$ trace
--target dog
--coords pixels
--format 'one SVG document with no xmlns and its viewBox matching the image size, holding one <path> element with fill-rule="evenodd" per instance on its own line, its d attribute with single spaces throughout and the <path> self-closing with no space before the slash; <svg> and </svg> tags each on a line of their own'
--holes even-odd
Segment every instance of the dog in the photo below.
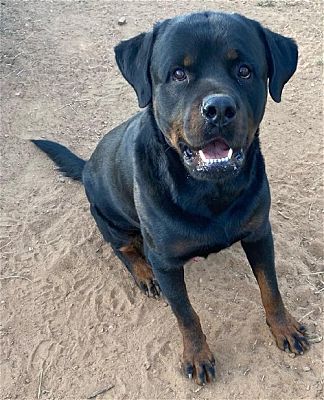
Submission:
<svg viewBox="0 0 324 400">
<path fill-rule="evenodd" d="M 269 219 L 270 197 L 269 186 L 259 142 L 259 127 L 264 114 L 268 91 L 275 102 L 280 102 L 284 86 L 295 72 L 298 58 L 297 45 L 293 40 L 268 30 L 255 21 L 235 13 L 199 12 L 165 20 L 156 24 L 152 30 L 120 43 L 115 48 L 115 57 L 121 73 L 136 92 L 140 109 L 144 109 L 111 131 L 101 141 L 88 161 L 83 160 L 58 143 L 42 140 L 31 140 L 54 161 L 65 175 L 83 183 L 92 214 L 102 235 L 131 274 L 139 288 L 148 296 L 159 297 L 161 292 L 171 306 L 183 338 L 183 355 L 182 362 L 184 374 L 201 385 L 215 380 L 215 359 L 208 345 L 198 317 L 189 300 L 184 279 L 184 263 L 195 257 L 207 257 L 240 241 L 259 286 L 267 322 L 279 348 L 300 355 L 310 347 L 306 337 L 306 328 L 297 322 L 285 308 L 278 287 L 275 269 L 273 238 Z"/>
</svg>

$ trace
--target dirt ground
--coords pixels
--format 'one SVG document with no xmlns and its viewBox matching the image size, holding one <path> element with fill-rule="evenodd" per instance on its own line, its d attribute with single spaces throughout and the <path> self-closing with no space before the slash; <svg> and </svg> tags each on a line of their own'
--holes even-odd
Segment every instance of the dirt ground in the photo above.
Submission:
<svg viewBox="0 0 324 400">
<path fill-rule="evenodd" d="M 323 398 L 323 345 L 320 341 L 323 329 L 323 253 L 323 228 L 322 177 L 323 165 L 322 116 L 322 74 L 321 1 L 153 1 L 81 1 L 1 0 L 1 252 L 0 297 L 1 319 L 1 399 L 85 399 L 100 389 L 110 389 L 95 398 L 100 399 L 210 399 L 308 399 Z M 89 156 L 102 136 L 137 110 L 136 96 L 117 70 L 112 47 L 120 41 L 150 28 L 154 21 L 186 12 L 206 9 L 236 11 L 258 20 L 273 30 L 295 38 L 300 48 L 299 69 L 285 89 L 282 104 L 275 104 L 270 98 L 260 134 L 273 198 L 271 218 L 275 239 L 278 278 L 285 302 L 294 315 L 305 322 L 318 341 L 305 356 L 293 358 L 277 349 L 266 325 L 257 285 L 239 245 L 186 267 L 186 279 L 191 300 L 200 317 L 211 348 L 217 358 L 217 383 L 200 388 L 180 374 L 181 341 L 174 316 L 163 302 L 144 298 L 100 235 L 90 215 L 83 187 L 58 175 L 49 159 L 29 143 L 30 138 L 49 138 L 65 144 L 85 158 Z M 120 27 L 117 22 L 124 15 L 128 23 Z"/>
</svg>

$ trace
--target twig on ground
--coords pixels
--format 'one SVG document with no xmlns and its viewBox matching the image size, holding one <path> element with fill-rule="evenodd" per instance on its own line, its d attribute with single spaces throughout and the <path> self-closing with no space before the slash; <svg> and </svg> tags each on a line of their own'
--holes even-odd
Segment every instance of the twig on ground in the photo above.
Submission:
<svg viewBox="0 0 324 400">
<path fill-rule="evenodd" d="M 69 104 L 69 106 L 77 115 L 78 113 L 72 106 L 72 104 Z"/>
<path fill-rule="evenodd" d="M 12 70 L 12 71 L 8 73 L 8 74 L 3 77 L 0 78 L 1 79 L 5 79 L 12 74 L 18 70 Z"/>
<path fill-rule="evenodd" d="M 290 217 L 286 215 L 280 211 L 278 209 L 278 214 L 280 215 L 284 218 L 288 220 L 290 220 Z"/>
<path fill-rule="evenodd" d="M 311 211 L 313 204 L 312 202 L 309 207 L 308 214 L 308 219 L 309 221 L 313 221 L 314 219 L 315 218 L 311 218 Z"/>
<path fill-rule="evenodd" d="M 298 320 L 298 322 L 300 322 L 305 318 L 314 312 L 316 310 L 311 310 L 311 311 L 307 313 Z"/>
<path fill-rule="evenodd" d="M 238 296 L 238 292 L 237 291 L 233 300 L 234 304 L 235 303 Z"/>
<path fill-rule="evenodd" d="M 311 286 L 314 288 L 315 291 L 317 288 L 308 278 L 306 280 L 309 284 Z"/>
<path fill-rule="evenodd" d="M 35 34 L 34 33 L 33 31 L 31 34 L 30 34 L 25 38 L 21 40 L 17 43 L 15 44 L 19 44 L 23 42 L 27 41 L 27 39 L 28 39 Z"/>
<path fill-rule="evenodd" d="M 0 247 L 0 251 L 1 250 L 7 246 L 11 243 L 12 243 L 12 240 L 9 240 L 7 243 Z"/>
<path fill-rule="evenodd" d="M 92 100 L 90 99 L 74 99 L 76 100 L 72 100 L 71 102 L 64 105 L 53 111 L 56 112 L 62 109 L 67 107 L 71 107 L 73 110 L 74 111 L 77 113 L 77 111 L 72 108 L 72 105 L 77 102 L 86 102 Z"/>
<path fill-rule="evenodd" d="M 9 276 L 4 276 L 0 277 L 0 280 L 11 279 L 17 278 L 22 279 L 28 280 L 29 282 L 33 283 L 33 281 L 26 277 L 18 275 L 11 275 Z"/>
<path fill-rule="evenodd" d="M 99 395 L 104 393 L 108 391 L 113 388 L 114 388 L 115 385 L 111 384 L 108 385 L 108 386 L 101 388 L 97 390 L 87 397 L 87 399 L 92 399 L 98 396 Z"/>
<path fill-rule="evenodd" d="M 24 53 L 22 52 L 20 52 L 14 56 L 13 59 L 14 60 L 19 56 Z"/>
<path fill-rule="evenodd" d="M 41 396 L 42 383 L 43 379 L 43 367 L 40 372 L 39 379 L 39 384 L 38 388 L 37 399 L 39 400 Z"/>
<path fill-rule="evenodd" d="M 64 105 L 53 111 L 56 112 L 63 109 L 64 108 L 65 108 L 71 105 L 73 103 L 68 103 Z"/>
<path fill-rule="evenodd" d="M 324 271 L 319 271 L 317 272 L 304 273 L 300 275 L 306 276 L 311 275 L 315 275 L 324 274 Z"/>
</svg>

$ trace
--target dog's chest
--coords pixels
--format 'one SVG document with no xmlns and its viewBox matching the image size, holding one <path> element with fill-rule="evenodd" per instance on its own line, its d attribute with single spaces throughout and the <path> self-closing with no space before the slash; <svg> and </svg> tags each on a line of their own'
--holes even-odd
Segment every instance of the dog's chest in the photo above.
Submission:
<svg viewBox="0 0 324 400">
<path fill-rule="evenodd" d="M 243 230 L 238 228 L 232 219 L 220 218 L 214 220 L 199 224 L 192 222 L 185 221 L 177 222 L 175 220 L 173 224 L 168 226 L 167 235 L 163 235 L 159 238 L 163 243 L 160 242 L 160 244 L 166 254 L 171 258 L 190 258 L 194 256 L 207 256 L 208 254 L 217 252 L 232 245 L 235 242 L 239 240 L 243 237 Z"/>
</svg>

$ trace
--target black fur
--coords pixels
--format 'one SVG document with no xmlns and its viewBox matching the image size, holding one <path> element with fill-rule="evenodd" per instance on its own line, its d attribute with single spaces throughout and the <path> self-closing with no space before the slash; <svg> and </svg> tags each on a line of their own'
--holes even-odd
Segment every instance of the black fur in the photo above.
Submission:
<svg viewBox="0 0 324 400">
<path fill-rule="evenodd" d="M 86 163 L 62 146 L 48 141 L 32 141 L 47 153 L 66 175 L 83 182 L 93 216 L 103 236 L 132 274 L 138 285 L 148 294 L 158 295 L 161 288 L 177 318 L 184 342 L 183 364 L 186 374 L 193 375 L 199 385 L 215 377 L 215 361 L 206 341 L 197 315 L 190 304 L 185 285 L 183 265 L 194 256 L 207 256 L 240 240 L 259 284 L 268 322 L 280 348 L 288 348 L 297 354 L 307 347 L 302 328 L 286 311 L 279 292 L 275 273 L 273 243 L 269 219 L 270 193 L 259 141 L 259 126 L 265 110 L 268 83 L 272 98 L 279 103 L 283 88 L 294 72 L 297 64 L 297 46 L 292 40 L 269 31 L 256 22 L 235 14 L 205 12 L 181 16 L 157 24 L 151 32 L 141 34 L 118 45 L 115 49 L 117 63 L 123 75 L 136 91 L 140 107 L 147 107 L 104 137 Z M 215 96 L 216 101 L 220 95 L 226 95 L 235 106 L 226 124 L 215 123 L 202 114 L 202 105 L 206 96 Z M 209 164 L 204 161 L 201 154 L 218 159 Z M 178 79 L 175 71 L 180 69 L 186 79 Z M 225 107 L 214 112 L 230 114 Z"/>
<path fill-rule="evenodd" d="M 86 161 L 78 157 L 65 147 L 55 142 L 50 141 L 46 140 L 31 140 L 34 144 L 47 154 L 55 163 L 59 167 L 59 171 L 66 176 L 78 181 L 82 181 L 82 174 Z"/>
<path fill-rule="evenodd" d="M 295 72 L 297 66 L 298 54 L 298 49 L 296 44 L 292 39 L 284 37 L 260 26 L 261 35 L 264 35 L 264 41 L 266 46 L 266 50 L 268 62 L 269 90 L 271 96 L 276 102 L 280 102 L 282 91 L 284 86 Z"/>
<path fill-rule="evenodd" d="M 150 76 L 149 72 L 150 66 L 150 61 L 153 44 L 153 35 L 152 31 L 147 33 L 143 33 L 132 39 L 120 43 L 115 49 L 116 62 L 124 77 L 133 87 L 137 94 L 140 107 L 145 107 L 150 103 L 152 96 Z M 127 62 L 131 59 L 132 63 Z"/>
</svg>

